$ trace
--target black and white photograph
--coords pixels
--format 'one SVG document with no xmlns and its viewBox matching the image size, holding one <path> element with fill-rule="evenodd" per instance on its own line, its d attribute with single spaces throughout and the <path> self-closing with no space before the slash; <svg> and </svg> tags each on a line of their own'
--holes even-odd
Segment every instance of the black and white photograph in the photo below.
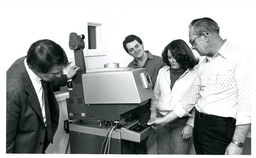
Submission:
<svg viewBox="0 0 256 158">
<path fill-rule="evenodd" d="M 255 95 L 254 70 L 255 66 L 256 10 L 256 0 L 91 0 L 0 0 L 1 42 L 3 65 L 5 76 L 1 78 L 1 82 L 5 88 L 3 92 L 3 105 L 1 118 L 3 123 L 1 153 L 6 156 L 12 156 L 28 154 L 50 155 L 99 156 L 106 154 L 113 156 L 160 156 L 233 155 L 254 155 L 252 136 Z"/>
</svg>

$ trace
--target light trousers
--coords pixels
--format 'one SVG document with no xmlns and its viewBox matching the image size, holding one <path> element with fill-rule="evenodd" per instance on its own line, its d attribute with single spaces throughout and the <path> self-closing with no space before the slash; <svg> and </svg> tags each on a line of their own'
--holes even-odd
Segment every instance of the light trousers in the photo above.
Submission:
<svg viewBox="0 0 256 158">
<path fill-rule="evenodd" d="M 189 141 L 191 141 L 191 139 L 183 139 L 182 135 L 182 131 L 188 119 L 188 117 L 184 117 L 176 120 L 163 126 L 158 126 L 156 130 L 157 151 L 158 154 L 186 154 L 188 146 L 189 146 Z"/>
</svg>

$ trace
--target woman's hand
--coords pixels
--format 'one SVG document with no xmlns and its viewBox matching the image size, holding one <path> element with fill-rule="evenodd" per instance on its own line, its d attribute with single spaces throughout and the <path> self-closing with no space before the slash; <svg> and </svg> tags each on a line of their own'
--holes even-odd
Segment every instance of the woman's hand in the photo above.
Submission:
<svg viewBox="0 0 256 158">
<path fill-rule="evenodd" d="M 182 134 L 183 139 L 190 139 L 188 138 L 192 137 L 193 131 L 193 127 L 187 124 L 186 125 L 183 129 L 182 132 L 181 136 Z"/>
</svg>

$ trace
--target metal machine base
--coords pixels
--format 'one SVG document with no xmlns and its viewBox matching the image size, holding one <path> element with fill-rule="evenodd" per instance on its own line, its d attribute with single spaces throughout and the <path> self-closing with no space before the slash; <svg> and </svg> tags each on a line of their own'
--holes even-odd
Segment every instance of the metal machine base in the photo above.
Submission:
<svg viewBox="0 0 256 158">
<path fill-rule="evenodd" d="M 111 128 L 105 129 L 107 128 L 99 128 L 97 124 L 93 124 L 77 121 L 69 124 L 70 140 L 70 150 L 72 154 L 132 154 L 133 151 L 130 151 L 129 147 L 126 146 L 130 141 L 138 143 L 146 138 L 152 131 L 150 127 L 139 127 L 138 121 L 134 121 L 127 124 L 121 127 L 114 128 L 116 130 L 111 131 Z M 136 131 L 134 130 L 129 130 L 130 127 L 136 126 L 136 123 L 139 128 L 135 129 L 141 129 Z M 110 132 L 111 132 L 111 135 L 108 142 L 108 136 Z"/>
</svg>

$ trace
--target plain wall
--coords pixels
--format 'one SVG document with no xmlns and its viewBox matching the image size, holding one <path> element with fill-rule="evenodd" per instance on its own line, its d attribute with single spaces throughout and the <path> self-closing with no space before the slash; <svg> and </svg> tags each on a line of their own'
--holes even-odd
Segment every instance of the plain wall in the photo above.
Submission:
<svg viewBox="0 0 256 158">
<path fill-rule="evenodd" d="M 170 42 L 175 39 L 182 39 L 188 42 L 188 25 L 193 19 L 207 16 L 213 18 L 219 24 L 222 37 L 240 45 L 250 50 L 253 50 L 256 26 L 254 21 L 255 9 L 255 2 L 246 0 L 235 1 L 227 0 L 203 1 L 193 0 L 189 1 L 181 0 L 177 1 L 171 0 L 104 0 L 88 0 L 74 1 L 68 0 L 64 1 L 60 0 L 30 1 L 26 1 L 22 2 L 9 0 L 1 3 L 0 7 L 1 27 L 1 48 L 4 59 L 8 59 L 5 65 L 5 70 L 7 70 L 11 63 L 17 58 L 25 55 L 29 47 L 34 41 L 45 38 L 52 39 L 62 46 L 72 61 L 73 51 L 68 48 L 69 33 L 74 32 L 78 34 L 86 34 L 87 22 L 98 22 L 102 23 L 105 30 L 106 56 L 86 57 L 86 65 L 88 69 L 103 67 L 104 64 L 110 62 L 118 62 L 122 66 L 126 66 L 132 59 L 124 50 L 122 46 L 122 42 L 127 35 L 134 34 L 140 36 L 144 43 L 144 48 L 157 55 L 161 55 L 163 48 Z"/>
</svg>

